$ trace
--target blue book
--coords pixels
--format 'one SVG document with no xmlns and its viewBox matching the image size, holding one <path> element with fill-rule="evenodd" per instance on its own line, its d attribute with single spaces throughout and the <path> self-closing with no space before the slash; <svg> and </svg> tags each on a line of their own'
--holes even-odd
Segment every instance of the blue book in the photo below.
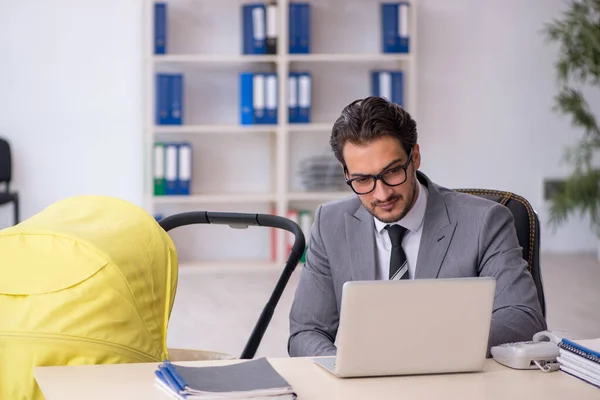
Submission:
<svg viewBox="0 0 600 400">
<path fill-rule="evenodd" d="M 409 27 L 408 25 L 409 13 L 408 9 L 409 5 L 407 2 L 389 2 L 381 4 L 381 40 L 383 53 L 409 53 Z"/>
<path fill-rule="evenodd" d="M 298 32 L 299 28 L 298 15 L 298 6 L 294 3 L 289 3 L 288 16 L 288 53 L 293 54 L 299 53 L 299 36 Z"/>
<path fill-rule="evenodd" d="M 278 120 L 278 90 L 277 73 L 267 73 L 264 78 L 265 80 L 265 114 L 264 123 L 269 124 L 277 124 Z"/>
<path fill-rule="evenodd" d="M 178 144 L 170 142 L 172 143 L 165 143 L 165 195 L 176 195 L 178 192 Z"/>
<path fill-rule="evenodd" d="M 158 2 L 154 4 L 154 54 L 166 54 L 167 28 L 167 4 L 163 2 Z"/>
<path fill-rule="evenodd" d="M 253 83 L 254 73 L 250 72 L 242 72 L 240 75 L 239 88 L 240 110 L 240 123 L 243 125 L 249 125 L 254 124 L 253 93 Z"/>
<path fill-rule="evenodd" d="M 371 72 L 371 95 L 385 98 L 391 101 L 392 97 L 391 92 L 392 86 L 391 79 L 391 75 L 390 71 L 382 70 L 375 70 Z"/>
<path fill-rule="evenodd" d="M 399 52 L 398 30 L 399 32 L 398 23 L 398 3 L 381 3 L 381 13 L 382 53 L 395 53 Z"/>
<path fill-rule="evenodd" d="M 288 123 L 297 123 L 299 111 L 298 106 L 298 73 L 294 72 L 290 72 L 288 80 Z"/>
<path fill-rule="evenodd" d="M 171 119 L 170 110 L 170 78 L 168 74 L 160 74 L 160 73 L 156 75 L 155 102 L 156 100 L 156 116 L 155 123 L 158 125 L 163 125 L 170 124 Z"/>
<path fill-rule="evenodd" d="M 380 76 L 381 71 L 371 71 L 370 76 L 371 74 L 371 95 L 373 96 L 382 97 L 381 95 L 381 91 Z"/>
<path fill-rule="evenodd" d="M 391 101 L 403 107 L 404 107 L 404 75 L 402 71 L 391 71 Z"/>
<path fill-rule="evenodd" d="M 399 23 L 399 52 L 404 53 L 408 53 L 410 48 L 409 20 L 409 8 L 410 6 L 408 2 L 400 2 L 398 6 L 399 8 L 398 18 L 399 20 L 398 25 Z"/>
<path fill-rule="evenodd" d="M 250 5 L 242 5 L 242 13 L 241 11 L 242 19 L 242 30 L 241 28 L 242 36 L 242 54 L 254 54 L 253 32 L 252 21 L 252 9 Z"/>
<path fill-rule="evenodd" d="M 371 72 L 371 95 L 385 98 L 394 103 L 404 106 L 404 78 L 403 71 L 397 70 L 375 70 Z"/>
<path fill-rule="evenodd" d="M 170 96 L 170 124 L 182 125 L 183 121 L 184 95 L 184 81 L 183 74 L 169 74 L 170 84 L 170 90 L 169 88 Z"/>
<path fill-rule="evenodd" d="M 311 122 L 312 100 L 312 77 L 310 72 L 299 72 L 298 75 L 298 123 L 307 123 Z"/>
<path fill-rule="evenodd" d="M 177 153 L 177 175 L 176 194 L 181 195 L 190 195 L 191 189 L 192 169 L 193 161 L 192 147 L 189 142 L 181 142 L 177 144 L 178 155 Z"/>
<path fill-rule="evenodd" d="M 242 50 L 243 54 L 251 55 L 262 54 L 266 54 L 267 50 L 266 41 L 266 8 L 264 4 L 260 3 L 242 4 Z"/>
<path fill-rule="evenodd" d="M 265 106 L 265 73 L 255 73 L 253 76 L 253 84 L 252 88 L 253 94 L 253 98 L 252 102 L 253 106 L 254 124 L 267 124 Z"/>
<path fill-rule="evenodd" d="M 289 54 L 307 54 L 311 52 L 311 37 L 310 33 L 311 21 L 310 14 L 311 8 L 309 3 L 303 2 L 294 2 L 289 4 Z"/>
<path fill-rule="evenodd" d="M 310 33 L 311 27 L 311 22 L 310 13 L 311 9 L 309 3 L 301 3 L 300 6 L 300 35 L 299 33 L 300 40 L 299 47 L 300 53 L 308 54 L 311 53 L 311 37 Z"/>
</svg>

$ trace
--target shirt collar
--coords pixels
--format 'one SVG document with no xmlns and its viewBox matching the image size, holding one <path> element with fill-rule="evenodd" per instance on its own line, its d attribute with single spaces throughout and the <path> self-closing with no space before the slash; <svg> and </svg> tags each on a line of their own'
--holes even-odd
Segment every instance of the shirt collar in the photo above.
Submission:
<svg viewBox="0 0 600 400">
<path fill-rule="evenodd" d="M 418 181 L 419 188 L 419 192 L 414 205 L 404 217 L 395 223 L 407 228 L 409 231 L 414 232 L 419 229 L 423 222 L 427 204 L 427 188 Z M 374 217 L 375 226 L 378 233 L 382 233 L 385 228 L 389 224 L 381 221 Z"/>
</svg>

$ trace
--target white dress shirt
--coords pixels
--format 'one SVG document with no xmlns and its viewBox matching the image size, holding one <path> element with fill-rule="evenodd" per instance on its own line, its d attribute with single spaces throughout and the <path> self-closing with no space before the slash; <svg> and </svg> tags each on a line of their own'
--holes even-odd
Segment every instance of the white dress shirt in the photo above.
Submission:
<svg viewBox="0 0 600 400">
<path fill-rule="evenodd" d="M 409 212 L 400 220 L 395 223 L 404 227 L 408 230 L 405 234 L 403 240 L 402 245 L 407 257 L 409 279 L 414 279 L 422 231 L 423 222 L 427 204 L 427 198 L 428 194 L 427 189 L 419 182 L 419 192 L 415 203 Z M 389 280 L 389 267 L 391 251 L 391 241 L 385 228 L 388 224 L 374 218 L 375 224 L 375 229 L 377 260 L 376 280 Z"/>
</svg>

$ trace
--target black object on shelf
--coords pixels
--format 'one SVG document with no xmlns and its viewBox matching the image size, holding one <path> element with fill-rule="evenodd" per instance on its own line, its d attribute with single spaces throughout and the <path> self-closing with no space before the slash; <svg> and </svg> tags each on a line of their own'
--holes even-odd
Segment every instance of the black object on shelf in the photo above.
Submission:
<svg viewBox="0 0 600 400">
<path fill-rule="evenodd" d="M 19 192 L 11 189 L 10 185 L 12 180 L 12 155 L 10 143 L 7 139 L 0 138 L 0 206 L 11 203 L 13 203 L 14 226 L 20 222 L 19 209 Z"/>
<path fill-rule="evenodd" d="M 166 232 L 178 227 L 195 224 L 217 224 L 228 225 L 234 228 L 242 229 L 251 226 L 259 226 L 283 229 L 294 234 L 295 240 L 281 275 L 270 297 L 262 311 L 239 359 L 253 359 L 257 349 L 272 318 L 275 309 L 288 282 L 294 270 L 300 261 L 305 249 L 305 237 L 299 225 L 291 220 L 277 215 L 245 213 L 196 211 L 176 214 L 161 219 L 158 223 Z"/>
</svg>

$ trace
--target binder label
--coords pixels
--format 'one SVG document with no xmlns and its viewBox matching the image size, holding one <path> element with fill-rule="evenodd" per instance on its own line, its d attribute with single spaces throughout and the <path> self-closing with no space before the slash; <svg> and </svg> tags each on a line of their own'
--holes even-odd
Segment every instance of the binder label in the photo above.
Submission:
<svg viewBox="0 0 600 400">
<path fill-rule="evenodd" d="M 169 195 L 176 194 L 177 176 L 177 145 L 169 144 L 166 149 L 166 167 L 165 171 L 166 183 L 166 194 Z"/>
<path fill-rule="evenodd" d="M 266 36 L 269 38 L 273 38 L 277 37 L 277 8 L 275 4 L 269 4 L 266 8 L 267 11 L 266 16 Z"/>
<path fill-rule="evenodd" d="M 277 86 L 277 78 L 276 74 L 268 74 L 266 77 L 266 99 L 267 119 L 266 123 L 274 124 L 277 123 L 277 93 L 278 95 Z"/>
<path fill-rule="evenodd" d="M 255 74 L 253 78 L 253 105 L 255 117 L 262 118 L 264 113 L 265 103 L 265 86 L 264 75 L 260 74 Z M 257 123 L 262 123 L 262 120 L 258 119 Z"/>
<path fill-rule="evenodd" d="M 299 77 L 299 97 L 298 99 L 299 107 L 306 108 L 310 107 L 311 91 L 311 76 L 304 74 Z"/>
<path fill-rule="evenodd" d="M 297 89 L 297 80 L 296 76 L 291 76 L 289 77 L 288 86 L 289 84 L 288 93 L 288 103 L 289 107 L 295 107 L 298 105 L 297 100 L 298 96 Z"/>
<path fill-rule="evenodd" d="M 165 177 L 165 155 L 164 146 L 160 144 L 155 144 L 154 149 L 154 174 L 155 178 L 161 179 Z"/>
<path fill-rule="evenodd" d="M 179 179 L 183 181 L 187 181 L 191 179 L 192 167 L 191 169 L 192 163 L 191 147 L 186 144 L 180 147 L 179 156 Z"/>
<path fill-rule="evenodd" d="M 253 27 L 253 36 L 256 41 L 263 41 L 265 38 L 265 18 L 264 9 L 261 7 L 256 7 L 252 9 Z"/>
<path fill-rule="evenodd" d="M 400 3 L 398 9 L 398 19 L 399 31 L 398 33 L 400 38 L 408 38 L 409 34 L 408 33 L 408 4 L 404 3 Z"/>
<path fill-rule="evenodd" d="M 392 87 L 391 76 L 390 72 L 383 71 L 379 73 L 379 96 L 385 98 L 390 101 L 392 101 L 392 95 L 391 91 Z"/>
</svg>

